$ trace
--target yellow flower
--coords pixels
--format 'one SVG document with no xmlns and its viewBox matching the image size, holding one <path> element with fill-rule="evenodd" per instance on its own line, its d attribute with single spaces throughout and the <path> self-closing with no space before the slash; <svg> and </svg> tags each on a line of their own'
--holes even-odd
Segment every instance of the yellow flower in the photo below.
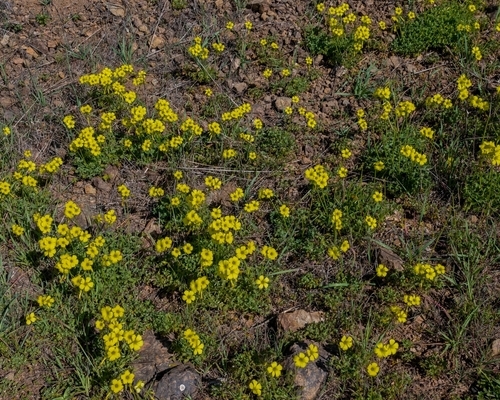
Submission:
<svg viewBox="0 0 500 400">
<path fill-rule="evenodd" d="M 262 275 L 255 281 L 255 282 L 258 287 L 260 290 L 265 289 L 269 286 L 269 278 Z"/>
<path fill-rule="evenodd" d="M 7 126 L 6 126 L 2 128 L 2 131 L 5 136 L 9 136 L 11 133 L 11 129 Z"/>
<path fill-rule="evenodd" d="M 377 363 L 373 362 L 367 366 L 367 371 L 369 375 L 370 376 L 374 377 L 375 376 L 378 374 L 380 369 Z"/>
<path fill-rule="evenodd" d="M 303 368 L 306 367 L 309 361 L 309 359 L 306 355 L 305 353 L 299 353 L 299 354 L 294 356 L 293 359 L 295 366 L 299 368 Z"/>
<path fill-rule="evenodd" d="M 348 170 L 346 169 L 348 168 L 343 167 L 339 168 L 339 169 L 337 173 L 340 178 L 342 178 L 342 179 L 347 177 Z"/>
<path fill-rule="evenodd" d="M 231 30 L 234 28 L 234 23 L 232 21 L 228 21 L 226 24 L 226 29 Z"/>
<path fill-rule="evenodd" d="M 343 158 L 347 159 L 351 157 L 352 153 L 349 149 L 343 149 L 341 152 L 342 158 Z"/>
<path fill-rule="evenodd" d="M 281 374 L 282 369 L 283 369 L 282 365 L 281 365 L 275 361 L 274 361 L 268 366 L 267 371 L 272 377 L 278 378 Z"/>
<path fill-rule="evenodd" d="M 342 350 L 346 351 L 353 346 L 353 338 L 349 336 L 345 336 L 345 334 L 341 339 L 339 345 L 339 346 Z"/>
<path fill-rule="evenodd" d="M 30 325 L 36 321 L 37 319 L 37 318 L 33 312 L 26 316 L 26 325 Z"/>
<path fill-rule="evenodd" d="M 113 393 L 118 393 L 122 391 L 124 387 L 121 380 L 119 379 L 113 379 L 111 385 L 111 389 Z"/>
<path fill-rule="evenodd" d="M 381 264 L 379 264 L 376 269 L 376 273 L 378 277 L 383 277 L 387 276 L 387 274 L 389 270 L 385 265 Z"/>
<path fill-rule="evenodd" d="M 122 374 L 121 374 L 120 378 L 124 385 L 130 384 L 132 384 L 134 379 L 135 375 L 128 370 L 127 370 Z"/>
<path fill-rule="evenodd" d="M 381 192 L 377 191 L 376 190 L 372 196 L 373 200 L 376 202 L 381 202 L 383 199 L 383 194 Z"/>
<path fill-rule="evenodd" d="M 254 380 L 252 380 L 249 385 L 249 389 L 253 392 L 252 393 L 258 396 L 261 396 L 262 392 L 262 386 L 258 381 Z"/>
<path fill-rule="evenodd" d="M 248 21 L 246 21 L 244 25 L 246 26 L 244 27 L 248 30 L 251 30 L 253 26 L 252 22 Z"/>
<path fill-rule="evenodd" d="M 282 206 L 281 204 L 279 211 L 281 215 L 285 218 L 288 218 L 290 215 L 290 209 L 287 205 L 283 204 Z"/>
</svg>

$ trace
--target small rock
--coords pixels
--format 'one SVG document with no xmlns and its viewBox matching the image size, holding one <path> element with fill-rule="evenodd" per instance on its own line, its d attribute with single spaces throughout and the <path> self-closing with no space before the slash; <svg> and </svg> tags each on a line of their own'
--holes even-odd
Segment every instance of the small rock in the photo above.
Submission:
<svg viewBox="0 0 500 400">
<path fill-rule="evenodd" d="M 246 7 L 254 12 L 261 14 L 268 12 L 270 8 L 267 0 L 249 0 L 246 5 Z"/>
<path fill-rule="evenodd" d="M 146 331 L 143 335 L 143 339 L 144 343 L 141 349 L 140 349 L 138 358 L 132 363 L 135 375 L 137 381 L 141 380 L 147 384 L 158 374 L 176 365 L 172 363 L 172 354 L 170 354 L 168 350 L 156 337 L 153 331 Z"/>
<path fill-rule="evenodd" d="M 401 58 L 400 58 L 396 56 L 392 56 L 387 59 L 386 64 L 389 66 L 393 66 L 391 67 L 398 68 L 401 64 Z"/>
<path fill-rule="evenodd" d="M 56 48 L 58 44 L 58 42 L 57 41 L 49 40 L 47 43 L 47 48 L 51 49 L 52 48 Z"/>
<path fill-rule="evenodd" d="M 95 195 L 97 191 L 96 190 L 91 184 L 87 183 L 84 187 L 84 192 L 87 194 L 91 195 Z"/>
<path fill-rule="evenodd" d="M 278 315 L 278 322 L 282 329 L 286 332 L 294 332 L 299 330 L 306 326 L 307 324 L 316 323 L 323 321 L 323 312 L 308 312 L 304 310 L 298 310 L 290 313 L 286 313 Z"/>
<path fill-rule="evenodd" d="M 24 63 L 25 61 L 25 60 L 19 57 L 16 57 L 12 59 L 12 62 L 16 65 L 20 65 Z"/>
<path fill-rule="evenodd" d="M 388 247 L 384 246 L 377 246 L 375 249 L 376 256 L 379 263 L 384 265 L 389 268 L 400 272 L 403 271 L 403 267 L 404 261 Z"/>
<path fill-rule="evenodd" d="M 98 189 L 103 192 L 110 192 L 112 189 L 112 185 L 109 183 L 104 181 L 102 178 L 98 177 L 93 179 L 94 186 Z"/>
<path fill-rule="evenodd" d="M 1 45 L 3 46 L 7 46 L 9 42 L 10 36 L 7 32 L 6 34 L 4 34 L 0 42 Z"/>
<path fill-rule="evenodd" d="M 272 101 L 272 97 L 269 95 L 267 95 L 263 98 L 264 102 L 269 103 L 273 102 Z"/>
<path fill-rule="evenodd" d="M 161 36 L 155 35 L 154 35 L 150 42 L 150 47 L 154 49 L 157 49 L 161 47 L 165 44 L 165 38 L 164 40 Z"/>
<path fill-rule="evenodd" d="M 15 376 L 14 372 L 10 371 L 12 372 L 10 372 L 3 377 L 3 379 L 7 380 L 14 381 Z"/>
<path fill-rule="evenodd" d="M 60 71 L 58 74 L 58 75 L 61 79 L 65 79 L 65 75 L 63 71 Z"/>
<path fill-rule="evenodd" d="M 406 63 L 405 68 L 409 73 L 413 73 L 417 72 L 418 68 L 413 64 L 407 64 Z"/>
<path fill-rule="evenodd" d="M 319 64 L 323 59 L 323 55 L 319 54 L 314 60 L 314 65 L 317 65 L 315 66 L 319 65 Z"/>
<path fill-rule="evenodd" d="M 275 100 L 274 104 L 277 110 L 280 111 L 284 111 L 286 107 L 291 107 L 292 103 L 291 98 L 287 97 L 279 97 Z"/>
<path fill-rule="evenodd" d="M 242 94 L 248 87 L 247 83 L 243 82 L 238 82 L 240 83 L 234 83 L 232 86 L 233 90 L 234 88 L 238 94 Z"/>
<path fill-rule="evenodd" d="M 38 58 L 39 55 L 38 54 L 33 48 L 29 47 L 28 46 L 25 50 L 25 52 L 29 55 L 34 58 Z"/>
<path fill-rule="evenodd" d="M 314 400 L 317 396 L 327 376 L 327 372 L 318 366 L 318 362 L 309 362 L 305 368 L 296 368 L 293 362 L 293 357 L 299 353 L 305 351 L 305 346 L 302 347 L 295 343 L 291 348 L 292 354 L 285 363 L 285 368 L 294 374 L 294 383 L 299 389 L 299 400 Z M 319 348 L 320 354 L 325 352 L 323 349 Z"/>
<path fill-rule="evenodd" d="M 471 215 L 469 219 L 472 224 L 476 224 L 478 221 L 478 217 L 474 215 Z"/>
<path fill-rule="evenodd" d="M 198 388 L 201 383 L 201 377 L 194 369 L 187 365 L 180 365 L 175 367 L 166 373 L 159 382 L 154 394 L 158 400 L 180 400 L 184 398 L 194 398 L 198 392 Z"/>
<path fill-rule="evenodd" d="M 105 168 L 104 173 L 111 182 L 112 182 L 118 177 L 120 173 L 119 169 L 115 166 L 110 165 Z"/>
<path fill-rule="evenodd" d="M 5 107 L 3 108 L 7 108 L 9 107 L 15 103 L 15 101 L 13 98 L 9 97 L 0 97 L 0 106 Z"/>
<path fill-rule="evenodd" d="M 500 354 L 500 339 L 497 339 L 493 341 L 492 346 L 492 350 L 491 354 L 493 358 L 494 357 Z"/>
<path fill-rule="evenodd" d="M 120 4 L 112 3 L 107 3 L 108 9 L 112 15 L 123 18 L 125 15 L 125 11 L 124 7 Z"/>
</svg>

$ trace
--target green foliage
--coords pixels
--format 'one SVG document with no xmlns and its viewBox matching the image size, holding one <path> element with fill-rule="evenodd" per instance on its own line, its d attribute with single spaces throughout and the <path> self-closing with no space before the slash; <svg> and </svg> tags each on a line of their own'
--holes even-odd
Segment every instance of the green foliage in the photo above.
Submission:
<svg viewBox="0 0 500 400">
<path fill-rule="evenodd" d="M 314 55 L 320 54 L 324 56 L 326 61 L 332 66 L 336 66 L 345 65 L 348 60 L 352 57 L 352 40 L 349 36 L 334 37 L 330 36 L 322 27 L 314 26 L 310 26 L 305 29 L 305 44 L 308 50 Z"/>
<path fill-rule="evenodd" d="M 395 53 L 405 55 L 415 55 L 430 50 L 441 51 L 448 47 L 455 48 L 462 44 L 467 35 L 467 33 L 457 31 L 458 24 L 469 25 L 473 22 L 472 14 L 467 9 L 467 3 L 458 2 L 459 1 L 445 1 L 435 7 L 430 8 L 417 16 L 413 21 L 404 22 L 397 34 L 396 39 L 391 43 L 391 48 Z"/>
<path fill-rule="evenodd" d="M 464 200 L 468 209 L 477 212 L 496 215 L 500 209 L 500 175 L 497 170 L 489 169 L 485 170 L 479 169 L 467 176 L 463 191 Z"/>
</svg>

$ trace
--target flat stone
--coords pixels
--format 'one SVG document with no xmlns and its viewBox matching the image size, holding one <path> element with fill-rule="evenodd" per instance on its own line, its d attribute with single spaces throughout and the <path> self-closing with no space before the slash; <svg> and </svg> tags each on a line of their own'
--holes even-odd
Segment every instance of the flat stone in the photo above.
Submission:
<svg viewBox="0 0 500 400">
<path fill-rule="evenodd" d="M 307 348 L 305 345 L 301 346 L 298 344 L 294 344 L 291 348 L 292 355 L 285 361 L 285 368 L 294 375 L 294 382 L 298 389 L 299 400 L 313 400 L 317 398 L 322 386 L 326 379 L 328 374 L 325 370 L 320 367 L 320 363 L 317 359 L 315 362 L 309 362 L 305 368 L 297 368 L 294 364 L 293 357 L 301 352 L 305 352 Z M 321 356 L 326 352 L 317 344 Z"/>
<path fill-rule="evenodd" d="M 284 111 L 286 107 L 291 107 L 292 103 L 291 98 L 287 97 L 279 97 L 275 100 L 274 104 L 277 110 L 280 111 Z"/>
<path fill-rule="evenodd" d="M 157 49 L 161 47 L 165 44 L 165 39 L 160 36 L 156 35 L 154 35 L 150 42 L 150 47 L 154 49 Z"/>
<path fill-rule="evenodd" d="M 195 398 L 199 387 L 201 384 L 201 377 L 194 369 L 187 365 L 180 365 L 170 370 L 162 377 L 155 391 L 155 395 L 158 400 L 179 400 L 187 398 Z"/>
<path fill-rule="evenodd" d="M 286 332 L 295 332 L 301 329 L 307 325 L 312 323 L 316 323 L 320 322 L 324 320 L 322 312 L 308 312 L 304 310 L 296 310 L 296 311 L 289 313 L 278 314 L 278 322 L 282 329 Z"/>
</svg>

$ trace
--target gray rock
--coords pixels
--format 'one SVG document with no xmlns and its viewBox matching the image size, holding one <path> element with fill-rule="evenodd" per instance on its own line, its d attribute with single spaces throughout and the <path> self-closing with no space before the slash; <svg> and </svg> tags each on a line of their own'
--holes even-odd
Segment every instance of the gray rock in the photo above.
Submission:
<svg viewBox="0 0 500 400">
<path fill-rule="evenodd" d="M 289 371 L 291 371 L 294 376 L 294 382 L 298 389 L 299 400 L 312 400 L 316 399 L 321 389 L 321 388 L 327 377 L 327 372 L 319 366 L 321 358 L 323 358 L 327 353 L 318 345 L 320 356 L 320 358 L 314 362 L 309 362 L 305 368 L 296 368 L 293 361 L 293 357 L 301 352 L 305 352 L 308 346 L 304 345 L 294 344 L 291 349 L 292 353 L 285 363 L 285 368 Z"/>
<path fill-rule="evenodd" d="M 291 107 L 292 103 L 291 98 L 287 97 L 279 97 L 275 100 L 274 104 L 277 110 L 280 111 L 284 111 L 286 107 Z"/>
<path fill-rule="evenodd" d="M 201 383 L 201 377 L 194 369 L 187 365 L 180 365 L 168 371 L 161 379 L 155 391 L 155 395 L 158 400 L 180 400 L 187 397 L 194 398 L 198 392 L 198 388 Z"/>
</svg>

